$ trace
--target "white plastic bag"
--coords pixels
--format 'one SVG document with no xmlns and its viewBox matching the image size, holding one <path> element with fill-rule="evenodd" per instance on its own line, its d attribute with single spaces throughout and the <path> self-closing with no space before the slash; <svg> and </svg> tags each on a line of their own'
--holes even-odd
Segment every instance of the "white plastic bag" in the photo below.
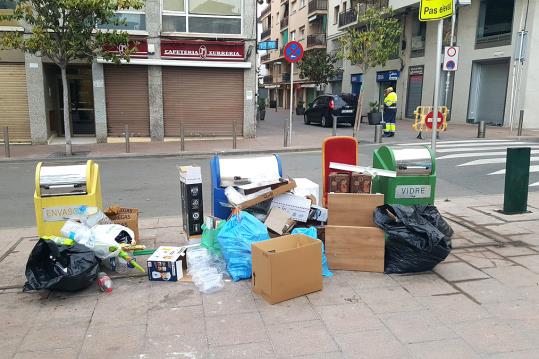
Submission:
<svg viewBox="0 0 539 359">
<path fill-rule="evenodd" d="M 117 257 L 121 249 L 121 245 L 115 241 L 116 237 L 123 231 L 127 232 L 132 239 L 134 238 L 134 232 L 129 228 L 116 224 L 107 224 L 105 225 L 97 225 L 92 228 L 91 229 L 92 246 L 90 246 L 94 251 L 97 257 L 101 259 L 104 259 L 112 257 Z M 116 250 L 111 251 L 115 246 Z"/>
</svg>

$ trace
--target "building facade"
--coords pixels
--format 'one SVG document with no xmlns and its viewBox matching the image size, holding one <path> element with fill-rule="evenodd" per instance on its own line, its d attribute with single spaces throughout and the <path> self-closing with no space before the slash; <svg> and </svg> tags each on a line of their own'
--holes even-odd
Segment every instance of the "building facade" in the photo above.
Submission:
<svg viewBox="0 0 539 359">
<path fill-rule="evenodd" d="M 290 76 L 294 77 L 295 94 L 293 107 L 297 106 L 299 102 L 312 102 L 317 94 L 319 89 L 308 79 L 300 79 L 298 67 L 294 67 L 294 74 L 290 74 L 291 66 L 284 58 L 283 53 L 284 46 L 290 41 L 294 40 L 300 42 L 306 52 L 316 50 L 326 51 L 326 43 L 327 13 L 328 0 L 271 0 L 263 10 L 259 19 L 262 24 L 261 41 L 277 41 L 279 49 L 267 51 L 261 54 L 261 62 L 266 68 L 266 74 L 263 79 L 264 88 L 269 89 L 270 104 L 274 104 L 279 107 L 289 108 L 290 95 Z"/>
<path fill-rule="evenodd" d="M 179 137 L 182 127 L 186 136 L 231 136 L 235 121 L 237 133 L 246 137 L 254 137 L 256 128 L 256 1 L 238 0 L 146 0 L 144 8 L 139 11 L 126 10 L 116 14 L 128 22 L 124 29 L 129 32 L 131 43 L 124 46 L 136 46 L 137 50 L 128 64 L 114 65 L 98 58 L 92 64 L 78 63 L 67 68 L 71 97 L 72 136 L 95 137 L 97 142 L 106 142 L 109 137 L 121 136 L 127 126 L 133 135 L 158 140 Z M 47 143 L 53 136 L 64 136 L 62 93 L 59 69 L 47 59 L 11 50 L 0 52 L 0 101 L 3 109 L 0 115 L 0 126 L 9 126 L 11 139 L 15 141 L 30 141 L 37 144 Z M 16 0 L 0 0 L 0 13 L 6 13 L 15 7 Z M 0 31 L 13 30 L 24 31 L 20 24 L 0 23 Z"/>
<path fill-rule="evenodd" d="M 458 70 L 450 75 L 442 71 L 439 101 L 450 109 L 450 120 L 459 123 L 475 123 L 482 120 L 491 125 L 509 126 L 512 118 L 514 127 L 518 121 L 519 111 L 524 110 L 523 128 L 539 128 L 539 121 L 534 114 L 538 109 L 539 103 L 534 100 L 539 90 L 533 68 L 539 64 L 539 28 L 535 20 L 539 14 L 539 3 L 525 0 L 460 0 L 456 10 L 456 24 L 454 33 L 455 45 L 460 47 Z M 365 102 L 381 102 L 384 89 L 390 86 L 395 88 L 399 97 L 397 118 L 413 118 L 416 106 L 433 104 L 436 63 L 436 22 L 418 22 L 419 1 L 407 0 L 376 0 L 353 2 L 351 7 L 349 0 L 329 0 L 328 11 L 327 46 L 328 52 L 339 51 L 339 39 L 350 26 L 357 26 L 357 15 L 367 6 L 391 6 L 402 25 L 400 51 L 382 67 L 372 68 L 365 74 L 361 73 L 358 67 L 345 60 L 342 65 L 342 78 L 334 80 L 325 91 L 334 93 L 349 92 L 358 94 L 360 90 L 364 90 Z M 443 40 L 444 46 L 448 46 L 451 38 L 451 18 L 444 21 Z M 524 62 L 515 61 L 515 54 L 519 53 L 521 31 L 526 31 L 524 46 Z"/>
</svg>

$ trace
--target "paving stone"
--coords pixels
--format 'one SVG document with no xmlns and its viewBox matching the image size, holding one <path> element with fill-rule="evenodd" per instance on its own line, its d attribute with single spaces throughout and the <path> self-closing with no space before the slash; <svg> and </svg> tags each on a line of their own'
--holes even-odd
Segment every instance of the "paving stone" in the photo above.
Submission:
<svg viewBox="0 0 539 359">
<path fill-rule="evenodd" d="M 356 303 L 361 301 L 359 297 L 348 283 L 342 278 L 337 278 L 334 281 L 332 277 L 328 278 L 324 277 L 323 290 L 313 293 L 307 295 L 310 302 L 314 305 L 330 305 L 337 304 Z"/>
<path fill-rule="evenodd" d="M 27 324 L 25 325 L 12 325 L 8 326 L 0 325 L 0 356 L 11 357 L 15 354 L 22 342 L 25 337 L 32 329 L 31 324 Z M 3 315 L 2 318 L 6 318 Z"/>
<path fill-rule="evenodd" d="M 212 347 L 208 354 L 208 358 L 223 359 L 250 358 L 265 359 L 276 358 L 276 355 L 270 342 L 265 340 L 264 342 L 250 343 L 230 346 Z"/>
<path fill-rule="evenodd" d="M 83 321 L 90 322 L 94 312 L 98 300 L 96 296 L 82 296 L 80 297 L 53 297 L 43 302 L 44 304 L 36 318 L 33 318 L 41 325 L 53 325 L 56 323 L 61 323 L 67 320 L 70 321 Z"/>
<path fill-rule="evenodd" d="M 460 253 L 456 255 L 462 260 L 466 262 L 474 267 L 482 269 L 486 268 L 505 267 L 514 265 L 514 263 L 509 260 L 503 258 L 499 255 L 491 251 L 487 250 L 488 251 L 479 251 L 464 253 Z"/>
<path fill-rule="evenodd" d="M 539 302 L 533 302 L 525 300 L 518 300 L 514 301 L 499 303 L 488 303 L 483 306 L 489 312 L 495 316 L 504 320 L 537 320 L 537 329 L 539 329 Z"/>
<path fill-rule="evenodd" d="M 149 296 L 149 309 L 160 309 L 174 307 L 178 307 L 202 305 L 202 296 L 194 284 L 179 282 L 175 283 L 161 282 L 152 282 L 151 284 Z"/>
<path fill-rule="evenodd" d="M 218 346 L 242 344 L 256 342 L 267 341 L 267 335 L 259 313 L 248 313 L 217 316 L 205 317 L 207 335 L 210 346 Z"/>
<path fill-rule="evenodd" d="M 269 326 L 267 328 L 271 340 L 276 353 L 279 357 L 290 356 L 309 355 L 319 353 L 334 352 L 339 349 L 333 339 L 320 320 L 314 320 L 312 321 L 298 322 Z"/>
<path fill-rule="evenodd" d="M 341 273 L 347 283 L 355 290 L 371 289 L 378 288 L 397 287 L 400 285 L 396 282 L 395 282 L 391 276 L 381 273 L 360 272 L 352 271 L 335 271 Z"/>
<path fill-rule="evenodd" d="M 405 289 L 415 297 L 437 295 L 457 292 L 457 290 L 437 275 L 430 273 L 422 273 L 415 275 L 394 275 L 392 278 L 397 282 Z"/>
<path fill-rule="evenodd" d="M 539 274 L 539 255 L 529 255 L 531 256 L 526 256 L 512 257 L 511 259 L 532 271 Z"/>
<path fill-rule="evenodd" d="M 208 345 L 206 337 L 204 333 L 201 333 L 185 335 L 178 334 L 172 335 L 167 335 L 167 332 L 163 331 L 145 339 L 143 354 L 139 357 L 146 359 L 147 358 L 200 358 L 208 356 Z"/>
<path fill-rule="evenodd" d="M 459 339 L 453 339 L 436 341 L 432 341 L 420 343 L 409 344 L 408 347 L 415 359 L 470 359 L 481 358 L 463 339 L 457 338 Z"/>
<path fill-rule="evenodd" d="M 256 312 L 257 308 L 252 293 L 249 291 L 244 291 L 240 293 L 235 293 L 231 295 L 226 293 L 222 294 L 218 292 L 210 295 L 203 295 L 203 303 L 205 315 L 208 316 L 230 314 L 238 314 L 243 313 Z"/>
<path fill-rule="evenodd" d="M 113 289 L 111 294 L 102 293 L 98 300 L 93 314 L 90 328 L 96 328 L 124 326 L 127 317 L 131 325 L 147 325 L 148 297 L 149 289 L 141 289 L 136 286 L 132 286 L 133 291 L 129 292 L 125 286 Z"/>
<path fill-rule="evenodd" d="M 311 354 L 305 355 L 295 356 L 292 358 L 297 359 L 341 359 L 345 358 L 345 357 L 344 353 L 340 352 L 320 353 Z"/>
<path fill-rule="evenodd" d="M 492 353 L 518 351 L 526 350 L 539 347 L 538 338 L 533 338 L 525 333 L 511 327 L 507 324 L 499 320 L 492 318 L 488 318 L 470 322 L 455 324 L 454 329 L 460 337 L 464 339 L 475 351 L 488 354 Z"/>
<path fill-rule="evenodd" d="M 363 301 L 376 313 L 381 313 L 402 312 L 419 310 L 422 308 L 417 300 L 409 293 L 400 287 L 392 287 L 388 288 L 383 288 L 369 289 L 362 291 L 357 291 Z"/>
<path fill-rule="evenodd" d="M 268 303 L 263 299 L 259 297 L 255 297 L 255 302 L 258 309 L 266 326 L 269 325 L 293 322 L 313 320 L 318 319 L 318 316 L 306 296 L 296 298 L 272 305 Z"/>
<path fill-rule="evenodd" d="M 383 327 L 383 324 L 366 305 L 359 303 L 361 304 L 346 305 L 348 304 L 342 305 L 320 306 L 316 308 L 329 331 L 333 334 L 355 332 L 380 329 Z"/>
<path fill-rule="evenodd" d="M 87 359 L 100 358 L 104 356 L 111 358 L 130 358 L 134 357 L 139 358 L 144 349 L 146 329 L 146 325 L 130 325 L 129 321 L 122 327 L 107 327 L 95 329 L 89 329 L 86 335 L 79 357 L 81 359 Z"/>
<path fill-rule="evenodd" d="M 34 326 L 25 337 L 18 351 L 45 351 L 63 348 L 69 348 L 80 347 L 84 341 L 88 325 L 88 321 L 70 321 L 64 319 L 61 323 L 55 322 L 51 322 L 51 326 Z"/>
<path fill-rule="evenodd" d="M 480 303 L 505 302 L 518 300 L 525 296 L 521 293 L 504 285 L 495 279 L 491 279 L 477 280 L 478 281 L 461 282 L 456 284 L 457 287 Z"/>
<path fill-rule="evenodd" d="M 536 358 L 538 353 L 537 349 L 530 349 L 532 350 L 518 351 L 514 351 L 505 353 L 501 353 L 493 354 L 488 356 L 489 359 L 525 359 Z"/>
<path fill-rule="evenodd" d="M 459 237 L 457 238 L 452 237 L 454 238 L 451 239 L 452 243 L 453 249 L 457 249 L 474 245 L 475 243 L 467 239 Z"/>
<path fill-rule="evenodd" d="M 491 317 L 492 315 L 482 306 L 477 304 L 462 294 L 457 295 L 435 296 L 418 298 L 422 305 L 425 305 L 431 312 L 435 316 L 442 322 L 448 325 L 461 322 L 470 321 Z"/>
<path fill-rule="evenodd" d="M 443 263 L 447 263 L 460 262 L 461 260 L 461 259 L 457 257 L 452 253 L 450 253 L 443 262 Z M 453 247 L 455 247 L 454 245 Z"/>
<path fill-rule="evenodd" d="M 401 313 L 383 314 L 380 317 L 385 324 L 398 339 L 405 344 L 454 338 L 458 336 L 449 328 L 445 325 L 428 310 L 422 310 L 411 312 Z"/>
<path fill-rule="evenodd" d="M 455 263 L 442 263 L 438 265 L 433 270 L 445 279 L 452 282 L 455 281 L 470 280 L 474 279 L 489 278 L 489 276 L 481 271 L 474 268 L 468 264 L 463 262 L 459 262 Z M 459 253 L 454 255 L 459 256 Z"/>
<path fill-rule="evenodd" d="M 496 246 L 488 247 L 489 250 L 503 256 L 508 257 L 527 255 L 537 255 L 539 258 L 539 253 L 527 247 L 518 246 L 514 246 L 510 243 L 505 246 Z"/>
<path fill-rule="evenodd" d="M 47 351 L 32 351 L 18 352 L 14 357 L 14 359 L 28 359 L 43 358 L 66 359 L 74 359 L 78 357 L 79 348 L 62 348 L 60 349 L 55 349 Z"/>
<path fill-rule="evenodd" d="M 535 273 L 524 267 L 518 266 L 512 266 L 513 267 L 483 269 L 485 272 L 505 285 L 512 288 L 528 286 L 539 286 L 539 274 Z"/>
<path fill-rule="evenodd" d="M 385 329 L 363 332 L 336 334 L 335 339 L 345 355 L 346 358 L 363 358 L 367 359 L 376 358 L 410 358 L 412 357 L 406 348 L 393 336 L 389 330 Z"/>
<path fill-rule="evenodd" d="M 202 306 L 193 306 L 191 307 L 175 307 L 148 311 L 147 315 L 148 331 L 148 336 L 153 337 L 163 335 L 163 333 L 167 333 L 168 335 L 177 334 L 184 335 L 188 334 L 201 335 L 205 335 L 205 329 L 203 310 Z"/>
</svg>

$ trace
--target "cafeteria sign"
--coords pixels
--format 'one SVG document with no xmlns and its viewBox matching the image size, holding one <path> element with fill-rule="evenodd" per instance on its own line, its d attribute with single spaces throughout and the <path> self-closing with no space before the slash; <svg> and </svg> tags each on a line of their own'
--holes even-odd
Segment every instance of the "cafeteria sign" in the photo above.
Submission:
<svg viewBox="0 0 539 359">
<path fill-rule="evenodd" d="M 420 4 L 419 19 L 421 21 L 427 21 L 440 20 L 449 17 L 453 15 L 453 0 L 421 0 Z"/>
</svg>

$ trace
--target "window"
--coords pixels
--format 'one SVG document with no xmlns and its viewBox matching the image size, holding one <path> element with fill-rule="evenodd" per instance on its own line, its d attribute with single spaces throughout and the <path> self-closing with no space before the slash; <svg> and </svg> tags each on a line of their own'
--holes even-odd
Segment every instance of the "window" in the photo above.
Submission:
<svg viewBox="0 0 539 359">
<path fill-rule="evenodd" d="M 477 33 L 477 38 L 478 42 L 504 41 L 504 44 L 495 44 L 498 45 L 502 45 L 509 44 L 511 39 L 514 5 L 515 0 L 481 0 L 480 5 Z"/>
<path fill-rule="evenodd" d="M 426 22 L 421 22 L 417 19 L 414 19 L 412 26 L 411 50 L 411 57 L 420 57 L 424 56 L 425 51 L 426 29 Z"/>
<path fill-rule="evenodd" d="M 297 1 L 295 1 L 291 3 L 291 13 L 295 13 L 297 8 Z"/>
<path fill-rule="evenodd" d="M 292 31 L 290 34 L 290 38 L 292 41 L 296 40 L 296 31 Z"/>
<path fill-rule="evenodd" d="M 343 12 L 346 12 L 347 10 L 347 3 L 345 0 L 343 3 L 342 9 L 343 7 Z"/>
<path fill-rule="evenodd" d="M 335 6 L 334 9 L 333 23 L 334 25 L 337 24 L 339 15 L 339 6 Z"/>
<path fill-rule="evenodd" d="M 115 15 L 116 19 L 123 21 L 123 24 L 113 25 L 115 24 L 103 24 L 99 26 L 99 28 L 108 29 L 127 30 L 125 31 L 133 30 L 146 31 L 146 16 L 144 10 L 123 10 L 121 11 L 117 11 Z"/>
<path fill-rule="evenodd" d="M 300 8 L 303 8 L 305 5 L 305 0 L 300 0 Z"/>
<path fill-rule="evenodd" d="M 303 40 L 305 36 L 305 26 L 301 26 L 303 27 L 300 27 L 299 32 L 300 32 L 299 37 L 300 35 L 299 40 Z"/>
<path fill-rule="evenodd" d="M 0 0 L 0 16 L 11 15 L 17 4 L 17 0 Z M 6 20 L 0 20 L 0 26 L 20 26 L 16 21 Z"/>
<path fill-rule="evenodd" d="M 241 8 L 242 0 L 163 0 L 162 29 L 163 32 L 179 32 L 229 34 L 242 34 L 242 10 Z"/>
</svg>

